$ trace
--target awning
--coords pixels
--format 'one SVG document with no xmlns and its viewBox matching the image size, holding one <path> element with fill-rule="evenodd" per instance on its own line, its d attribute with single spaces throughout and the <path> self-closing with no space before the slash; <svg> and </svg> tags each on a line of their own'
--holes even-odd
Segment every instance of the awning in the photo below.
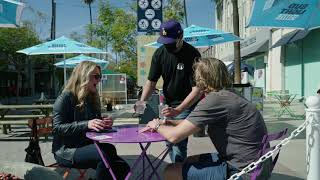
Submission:
<svg viewBox="0 0 320 180">
<path fill-rule="evenodd" d="M 241 52 L 241 56 L 242 58 L 246 58 L 254 56 L 258 54 L 264 53 L 264 52 L 268 51 L 269 47 L 270 30 L 266 29 L 264 29 L 259 31 L 253 35 L 243 40 L 240 44 Z M 221 59 L 224 61 L 233 61 L 234 59 L 234 54 L 233 52 L 229 55 L 225 57 Z"/>
<path fill-rule="evenodd" d="M 271 48 L 273 48 L 285 45 L 289 43 L 292 43 L 298 40 L 302 39 L 308 35 L 309 31 L 305 30 L 295 30 L 291 32 L 286 34 L 279 40 L 273 45 L 272 46 Z"/>
</svg>

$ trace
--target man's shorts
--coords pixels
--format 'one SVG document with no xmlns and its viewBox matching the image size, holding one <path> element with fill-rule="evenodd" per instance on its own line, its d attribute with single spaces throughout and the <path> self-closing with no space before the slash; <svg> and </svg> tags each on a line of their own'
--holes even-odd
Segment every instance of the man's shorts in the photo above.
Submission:
<svg viewBox="0 0 320 180">
<path fill-rule="evenodd" d="M 228 169 L 228 165 L 226 162 L 219 158 L 218 153 L 208 153 L 206 154 L 201 154 L 198 162 L 186 163 L 185 162 L 182 168 L 182 175 L 184 180 L 205 180 L 226 180 L 228 177 L 228 171 L 233 171 L 232 174 L 238 172 L 236 169 L 232 168 L 230 169 L 230 164 Z"/>
</svg>

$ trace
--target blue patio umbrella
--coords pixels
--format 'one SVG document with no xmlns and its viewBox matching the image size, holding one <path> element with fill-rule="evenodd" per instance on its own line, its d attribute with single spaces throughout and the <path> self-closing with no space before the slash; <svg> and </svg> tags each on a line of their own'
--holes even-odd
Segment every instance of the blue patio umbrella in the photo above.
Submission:
<svg viewBox="0 0 320 180">
<path fill-rule="evenodd" d="M 23 8 L 26 6 L 22 3 L 11 0 L 0 0 L 0 27 L 18 27 L 19 23 L 20 25 L 20 20 Z"/>
<path fill-rule="evenodd" d="M 255 70 L 253 66 L 250 65 L 243 62 L 241 62 L 241 66 L 240 69 L 245 72 L 248 72 L 249 75 L 254 76 L 254 70 Z M 233 62 L 229 64 L 228 63 L 227 68 L 229 73 L 233 74 L 234 70 L 234 62 Z"/>
<path fill-rule="evenodd" d="M 255 0 L 253 8 L 251 14 L 250 20 L 248 24 L 249 27 L 261 27 L 284 28 L 291 28 L 304 29 L 309 30 L 317 28 L 320 26 L 320 0 Z"/>
<path fill-rule="evenodd" d="M 109 62 L 101 59 L 99 59 L 92 57 L 81 54 L 81 55 L 70 58 L 65 60 L 65 64 L 64 61 L 60 61 L 60 62 L 53 64 L 56 66 L 60 68 L 64 68 L 65 65 L 66 67 L 67 68 L 73 68 L 83 61 L 91 61 L 96 63 L 102 68 L 100 69 L 104 69 L 108 66 Z"/>
<path fill-rule="evenodd" d="M 192 25 L 189 27 L 184 29 L 184 40 L 190 44 L 197 48 L 206 47 L 212 46 L 218 44 L 228 42 L 240 41 L 242 39 L 229 32 L 225 32 L 220 30 L 202 27 L 194 25 Z M 162 44 L 157 42 L 153 42 L 151 43 L 145 45 L 145 46 L 157 48 L 161 46 Z"/>
<path fill-rule="evenodd" d="M 105 53 L 105 52 L 99 49 L 76 41 L 63 36 L 59 38 L 51 41 L 50 41 L 37 45 L 24 49 L 17 51 L 19 53 L 23 53 L 27 55 L 33 55 L 52 54 L 64 54 L 71 53 L 80 54 L 101 53 Z"/>
<path fill-rule="evenodd" d="M 23 53 L 27 55 L 34 55 L 53 54 L 65 54 L 69 53 L 79 54 L 100 53 L 105 53 L 105 52 L 97 48 L 93 47 L 90 46 L 62 36 L 63 37 L 47 42 L 37 45 L 24 49 L 17 51 L 19 53 Z M 64 83 L 66 83 L 66 68 L 64 68 Z"/>
</svg>

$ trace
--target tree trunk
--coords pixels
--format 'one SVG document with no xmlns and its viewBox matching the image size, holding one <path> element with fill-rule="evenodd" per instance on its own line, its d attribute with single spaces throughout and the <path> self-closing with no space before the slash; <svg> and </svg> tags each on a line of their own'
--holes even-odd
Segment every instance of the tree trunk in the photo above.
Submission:
<svg viewBox="0 0 320 180">
<path fill-rule="evenodd" d="M 240 46 L 240 42 L 238 41 L 236 42 L 234 42 L 234 83 L 237 84 L 241 84 L 241 72 L 240 67 L 241 61 Z M 234 34 L 237 36 L 239 36 L 239 18 L 238 5 L 238 1 L 236 0 L 232 0 L 233 10 L 233 26 Z"/>
<path fill-rule="evenodd" d="M 89 3 L 89 7 L 90 19 L 90 24 L 94 23 L 93 22 L 92 18 L 92 14 L 91 3 Z"/>
<path fill-rule="evenodd" d="M 93 21 L 92 18 L 92 14 L 91 3 L 87 4 L 89 5 L 90 21 L 90 25 L 92 25 Z M 90 44 L 93 40 L 93 36 L 92 27 L 90 27 Z"/>
<path fill-rule="evenodd" d="M 186 0 L 183 0 L 184 6 L 184 13 L 185 19 L 186 27 L 188 27 L 187 12 L 186 7 Z"/>
</svg>

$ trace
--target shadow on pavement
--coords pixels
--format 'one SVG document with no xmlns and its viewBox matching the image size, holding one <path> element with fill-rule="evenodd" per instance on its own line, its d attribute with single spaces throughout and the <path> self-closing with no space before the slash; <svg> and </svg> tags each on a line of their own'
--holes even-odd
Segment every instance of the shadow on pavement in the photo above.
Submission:
<svg viewBox="0 0 320 180">
<path fill-rule="evenodd" d="M 142 161 L 142 159 L 135 167 L 135 169 L 129 179 L 148 179 L 149 176 L 151 172 L 151 167 L 150 167 L 146 169 L 144 178 L 142 178 L 142 174 L 141 172 L 143 168 Z M 133 166 L 134 162 L 138 157 L 138 155 L 121 155 L 121 159 L 122 157 L 130 166 L 131 167 Z M 161 179 L 163 179 L 163 173 L 164 169 L 169 163 L 163 161 L 157 171 Z M 79 174 L 76 169 L 72 169 L 67 179 L 77 179 L 79 175 Z M 96 177 L 95 176 L 95 171 L 91 169 L 89 170 L 88 170 L 85 176 L 87 179 Z M 55 171 L 61 175 L 65 174 L 64 173 L 64 170 L 60 168 L 57 168 L 53 171 Z M 153 161 L 157 158 L 156 157 L 152 155 L 148 155 L 148 156 L 152 162 Z M 148 164 L 149 165 L 147 161 L 145 159 L 145 166 L 146 168 Z M 156 178 L 155 174 L 151 179 L 156 179 Z"/>
<path fill-rule="evenodd" d="M 304 180 L 304 179 L 297 177 L 287 175 L 276 173 L 272 173 L 272 175 L 270 179 L 273 180 Z"/>
<path fill-rule="evenodd" d="M 297 126 L 292 125 L 288 123 L 281 122 L 275 123 L 266 122 L 266 125 L 269 133 L 273 133 L 278 132 L 286 128 L 288 128 L 288 136 L 289 136 L 291 132 L 297 128 Z M 297 139 L 305 139 L 305 131 L 301 132 L 297 137 L 294 138 Z"/>
</svg>

